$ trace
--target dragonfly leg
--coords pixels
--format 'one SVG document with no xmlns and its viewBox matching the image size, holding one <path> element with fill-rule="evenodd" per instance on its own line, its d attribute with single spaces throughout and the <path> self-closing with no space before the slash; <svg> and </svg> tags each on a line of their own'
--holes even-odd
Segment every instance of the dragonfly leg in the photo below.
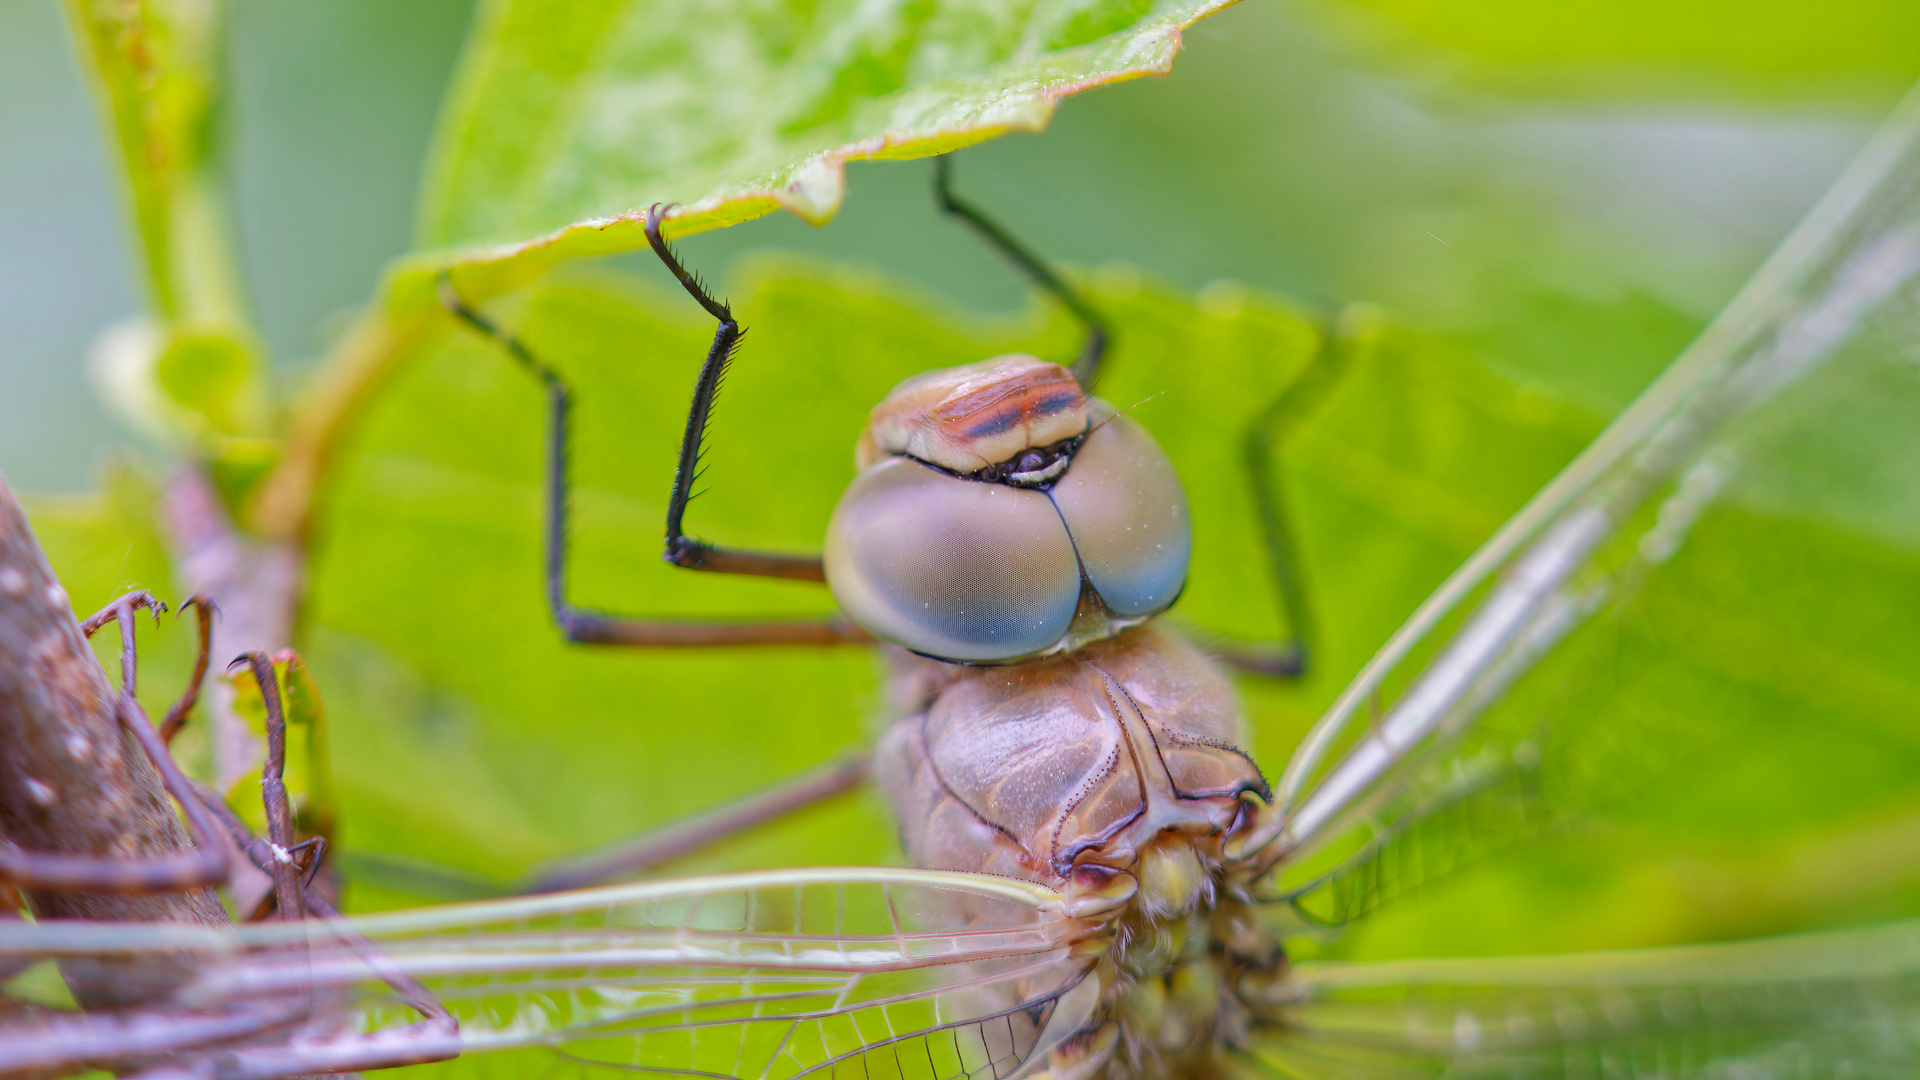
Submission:
<svg viewBox="0 0 1920 1080">
<path fill-rule="evenodd" d="M 343 915 L 325 893 L 315 887 L 314 880 L 327 852 L 324 837 L 314 837 L 286 849 L 304 875 L 300 883 L 302 905 L 310 917 L 332 921 L 326 932 L 349 947 L 368 965 L 370 971 L 396 991 L 400 999 L 429 1020 L 450 1021 L 452 1015 L 428 990 L 349 925 L 340 920 Z M 218 819 L 257 875 L 269 875 L 278 859 L 271 848 L 254 836 L 215 790 L 195 782 L 192 789 L 203 810 Z M 243 920 L 255 921 L 272 913 L 267 892 L 235 890 L 235 900 L 240 902 Z"/>
<path fill-rule="evenodd" d="M 68 893 L 117 893 L 134 894 L 178 892 L 222 884 L 228 877 L 227 864 L 219 851 L 204 848 L 185 854 L 132 859 L 87 856 L 0 846 L 0 880 L 27 892 Z"/>
<path fill-rule="evenodd" d="M 1083 347 L 1071 370 L 1083 390 L 1092 390 L 1108 341 L 1108 332 L 1104 319 L 1083 297 L 1063 280 L 1038 256 L 973 205 L 957 196 L 952 189 L 950 154 L 934 157 L 934 196 L 941 210 L 961 219 L 1037 285 L 1052 295 L 1082 323 L 1084 331 Z"/>
<path fill-rule="evenodd" d="M 1335 320 L 1315 357 L 1250 424 L 1242 440 L 1242 457 L 1259 523 L 1266 558 L 1271 570 L 1277 611 L 1284 628 L 1284 638 L 1275 644 L 1252 644 L 1218 640 L 1206 642 L 1211 653 L 1230 666 L 1249 673 L 1290 679 L 1304 674 L 1317 632 L 1279 465 L 1280 451 L 1373 341 L 1372 323 L 1357 309 L 1350 309 Z"/>
<path fill-rule="evenodd" d="M 137 684 L 137 651 L 135 647 L 135 630 L 134 613 L 143 608 L 149 610 L 157 624 L 160 615 L 167 611 L 167 605 L 145 590 L 134 590 L 119 597 L 81 623 L 81 631 L 89 638 L 109 622 L 118 622 L 121 629 L 121 678 L 123 695 L 133 695 Z"/>
<path fill-rule="evenodd" d="M 660 648 L 732 645 L 865 643 L 873 640 L 845 618 L 785 620 L 697 620 L 624 617 L 574 605 L 566 596 L 569 538 L 570 476 L 569 457 L 572 392 L 557 371 L 537 358 L 525 344 L 464 301 L 444 271 L 438 280 L 441 303 L 465 325 L 498 343 L 518 364 L 540 380 L 546 392 L 548 411 L 547 474 L 545 484 L 545 576 L 549 609 L 567 642 Z M 817 581 L 825 579 L 819 557 L 720 549 L 684 536 L 682 520 L 696 475 L 706 424 L 726 366 L 741 333 L 726 307 L 712 300 L 659 239 L 657 208 L 649 214 L 648 232 L 669 268 L 709 310 L 721 312 L 722 322 L 697 383 L 667 517 L 666 562 L 689 569 Z"/>
<path fill-rule="evenodd" d="M 499 882 L 424 860 L 355 852 L 355 879 L 374 880 L 406 892 L 455 900 L 465 900 L 562 891 L 604 883 L 644 872 L 856 788 L 869 776 L 870 754 L 853 753 L 741 800 L 588 853 L 541 866 L 516 883 Z"/>
<path fill-rule="evenodd" d="M 284 781 L 286 742 L 285 720 L 273 661 L 264 652 L 252 651 L 236 659 L 228 670 L 244 664 L 249 668 L 262 697 L 268 750 L 261 776 L 264 807 L 273 860 L 268 870 L 274 879 L 276 902 L 281 919 L 297 919 L 305 916 L 300 874 L 289 851 L 294 846 L 292 812 Z"/>
<path fill-rule="evenodd" d="M 309 895 L 325 861 L 329 846 L 326 836 L 312 836 L 292 846 L 288 850 L 300 872 L 300 881 L 303 892 Z"/>
<path fill-rule="evenodd" d="M 863 753 L 841 759 L 748 798 L 591 853 L 551 865 L 530 876 L 525 892 L 553 892 L 598 884 L 648 869 L 850 790 L 862 783 L 869 772 L 870 757 Z"/>
<path fill-rule="evenodd" d="M 170 745 L 174 737 L 186 724 L 196 706 L 202 683 L 209 665 L 211 641 L 210 637 L 213 617 L 218 613 L 218 606 L 205 593 L 195 593 L 180 604 L 180 614 L 193 607 L 197 617 L 198 642 L 196 659 L 189 682 L 179 699 L 168 709 L 159 727 L 161 739 Z"/>
<path fill-rule="evenodd" d="M 649 209 L 645 232 L 656 255 L 688 293 L 719 324 L 699 374 L 684 433 L 667 512 L 665 561 L 689 569 L 824 582 L 821 556 L 722 549 L 691 538 L 682 531 L 683 516 L 699 474 L 706 429 L 719 389 L 744 333 L 727 304 L 713 296 L 695 274 L 688 271 L 663 236 L 661 229 L 668 206 L 657 204 Z"/>
</svg>

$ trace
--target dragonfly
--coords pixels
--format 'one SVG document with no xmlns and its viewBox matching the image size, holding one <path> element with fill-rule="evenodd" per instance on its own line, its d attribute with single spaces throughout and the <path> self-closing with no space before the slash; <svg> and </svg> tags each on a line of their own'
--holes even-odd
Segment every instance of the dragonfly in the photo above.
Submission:
<svg viewBox="0 0 1920 1080">
<path fill-rule="evenodd" d="M 1878 500 L 1848 504 L 1871 526 L 1876 508 L 1917 496 L 1910 473 L 1864 466 L 1917 450 L 1911 424 L 1873 424 L 1859 401 L 1920 401 L 1920 373 L 1907 354 L 1920 278 L 1920 98 L 1906 104 L 1705 334 L 1626 412 L 1435 591 L 1353 680 L 1270 781 L 1247 753 L 1238 709 L 1217 661 L 1155 620 L 1179 595 L 1189 540 L 1178 480 L 1143 425 L 1089 394 L 1105 337 L 1096 315 L 1073 367 L 1017 356 L 910 379 L 876 409 L 858 450 L 863 469 L 835 512 L 823 559 L 716 548 L 681 532 L 706 421 L 740 329 L 648 225 L 658 255 L 720 325 L 699 382 L 669 517 L 668 560 L 689 568 L 826 581 L 843 611 L 833 619 L 752 624 L 630 620 L 571 606 L 564 591 L 567 384 L 446 286 L 452 309 L 505 347 L 546 385 L 549 405 L 549 599 L 571 641 L 654 645 L 883 641 L 899 710 L 869 766 L 893 805 L 913 868 L 799 868 L 584 888 L 361 917 L 288 919 L 221 929 L 149 924 L 0 923 L 0 955 L 149 979 L 137 1009 L 41 1015 L 0 1030 L 0 1068 L 155 1070 L 237 1080 L 454 1060 L 502 1070 L 721 1077 L 1116 1078 L 1186 1076 L 1903 1074 L 1920 1055 L 1920 923 L 1898 923 L 1744 942 L 1509 959 L 1346 961 L 1290 956 L 1288 942 L 1334 931 L 1503 837 L 1553 826 L 1557 733 L 1525 722 L 1544 688 L 1578 684 L 1584 634 L 1669 585 L 1664 569 L 1689 548 L 1714 553 L 1708 523 L 1749 477 L 1818 433 L 1852 440 Z M 981 229 L 1072 308 L 1078 298 L 988 222 Z M 1296 643 L 1232 658 L 1283 675 L 1303 656 Z M 757 820 L 799 800 L 791 791 L 752 808 Z"/>
</svg>

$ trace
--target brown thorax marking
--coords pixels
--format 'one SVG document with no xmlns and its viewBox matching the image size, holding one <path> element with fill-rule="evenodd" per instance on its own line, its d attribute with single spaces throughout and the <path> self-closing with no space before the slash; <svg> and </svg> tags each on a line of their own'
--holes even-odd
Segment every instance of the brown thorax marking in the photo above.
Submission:
<svg viewBox="0 0 1920 1080">
<path fill-rule="evenodd" d="M 1256 768 L 1233 744 L 1244 737 L 1228 688 L 1199 655 L 1179 640 L 1143 627 L 1063 656 L 1009 668 L 969 669 L 896 655 L 895 699 L 908 731 L 930 731 L 897 744 L 921 765 L 882 753 L 882 783 L 905 795 L 910 771 L 939 786 L 974 819 L 999 831 L 998 854 L 948 846 L 939 827 L 909 811 L 905 820 L 909 851 L 943 868 L 1017 874 L 1059 884 L 1078 916 L 1137 902 L 1157 917 L 1177 917 L 1206 905 L 1223 863 L 1223 840 L 1244 818 L 1241 791 L 1265 792 Z M 1043 776 L 1017 779 L 1039 761 L 1076 761 L 1077 786 L 1046 795 L 1017 790 Z M 1027 725 L 1062 723 L 1061 714 L 1083 718 L 1055 741 Z M 999 760 L 1003 738 L 1029 745 L 1018 760 Z M 1098 765 L 1070 752 L 1073 746 L 1100 747 L 1105 760 Z M 981 780 L 1012 767 L 1011 789 Z M 1050 808 L 1037 817 L 1036 797 Z"/>
<path fill-rule="evenodd" d="M 1212 903 L 1222 838 L 1238 817 L 1239 808 L 1218 798 L 1190 799 L 1177 792 L 1158 752 L 1158 742 L 1134 701 L 1109 673 L 1099 672 L 1123 739 L 1123 749 L 1140 784 L 1141 811 L 1105 838 L 1078 838 L 1079 851 L 1060 851 L 1062 837 L 1056 831 L 1054 859 L 1055 871 L 1066 870 L 1068 896 L 1096 885 L 1105 871 L 1127 874 L 1138 883 L 1131 900 L 1148 920 L 1178 919 Z M 1077 805 L 1062 809 L 1062 824 L 1074 817 Z M 1104 896 L 1112 890 L 1110 885 L 1097 889 Z"/>
<path fill-rule="evenodd" d="M 904 381 L 873 409 L 856 451 L 856 466 L 863 470 L 888 456 L 905 455 L 960 475 L 971 475 L 1011 461 L 1023 451 L 1053 446 L 1085 434 L 1089 423 L 1089 401 L 1067 368 L 1023 354 L 1010 354 L 976 363 L 924 373 Z"/>
</svg>

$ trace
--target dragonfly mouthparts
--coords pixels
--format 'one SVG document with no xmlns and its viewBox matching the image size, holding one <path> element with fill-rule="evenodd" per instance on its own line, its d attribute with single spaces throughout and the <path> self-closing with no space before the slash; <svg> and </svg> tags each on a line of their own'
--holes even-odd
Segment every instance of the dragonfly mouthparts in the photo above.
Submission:
<svg viewBox="0 0 1920 1080">
<path fill-rule="evenodd" d="M 1073 455 L 1086 439 L 1083 433 L 1044 447 L 1028 448 L 1006 461 L 996 463 L 970 473 L 960 474 L 964 479 L 1007 484 L 1012 486 L 1039 488 L 1050 484 L 1064 474 L 1072 463 Z"/>
<path fill-rule="evenodd" d="M 1069 462 L 1065 457 L 1038 469 L 1009 473 L 1007 480 L 1022 486 L 1036 486 L 1052 480 L 1064 472 Z"/>
</svg>

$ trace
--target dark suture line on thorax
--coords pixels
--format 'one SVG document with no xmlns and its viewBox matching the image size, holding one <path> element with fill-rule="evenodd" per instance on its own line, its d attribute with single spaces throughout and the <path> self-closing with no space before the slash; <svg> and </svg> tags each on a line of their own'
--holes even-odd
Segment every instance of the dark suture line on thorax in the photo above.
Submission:
<svg viewBox="0 0 1920 1080">
<path fill-rule="evenodd" d="M 1109 699 L 1112 700 L 1112 692 L 1117 690 L 1120 696 L 1141 720 L 1141 726 L 1145 729 L 1152 746 L 1154 756 L 1167 780 L 1168 789 L 1178 798 L 1186 800 L 1193 798 L 1180 789 L 1165 759 L 1152 723 L 1147 720 L 1145 712 L 1121 682 L 1110 673 L 1096 665 L 1088 664 L 1100 673 L 1109 687 Z M 1126 732 L 1125 720 L 1121 718 L 1122 731 Z M 1119 703 L 1115 701 L 1116 715 L 1120 713 Z"/>
<path fill-rule="evenodd" d="M 1234 754 L 1244 760 L 1254 769 L 1259 781 L 1259 787 L 1253 790 L 1265 800 L 1271 801 L 1271 787 L 1257 761 L 1247 751 L 1223 740 L 1168 730 L 1165 735 L 1172 746 L 1204 746 Z M 1237 797 L 1249 788 L 1222 789 L 1216 793 L 1191 795 L 1182 794 L 1183 798 L 1201 799 L 1223 797 Z"/>
<path fill-rule="evenodd" d="M 1060 834 L 1067 821 L 1092 792 L 1096 788 L 1115 774 L 1119 764 L 1119 747 L 1110 750 L 1100 772 L 1082 782 L 1080 787 L 1056 817 L 1052 826 L 1048 854 L 1049 866 L 1057 872 L 1061 871 L 1060 848 Z M 1144 800 L 1143 808 L 1109 828 L 1099 842 L 1103 842 L 1115 832 L 1137 818 L 1144 809 Z"/>
<path fill-rule="evenodd" d="M 1181 789 L 1165 759 L 1154 724 L 1148 717 L 1147 712 L 1118 679 L 1095 664 L 1088 662 L 1089 666 L 1100 672 L 1135 710 L 1153 743 L 1155 755 L 1168 781 L 1168 786 L 1179 799 L 1190 801 L 1203 801 L 1211 798 L 1238 797 L 1240 790 L 1230 789 L 1215 794 L 1189 793 Z M 1258 764 L 1247 751 L 1224 741 L 1169 730 L 1165 733 L 1169 742 L 1175 745 L 1202 745 L 1229 752 L 1245 760 L 1254 770 L 1259 779 L 1263 797 L 1271 800 L 1270 787 Z"/>
<path fill-rule="evenodd" d="M 1083 850 L 1104 843 L 1146 812 L 1148 798 L 1147 785 L 1139 753 L 1130 735 L 1119 705 L 1106 687 L 1120 685 L 1109 673 L 1090 661 L 1078 660 L 1102 676 L 1103 687 L 1121 737 L 1121 742 L 1133 764 L 1140 797 L 1140 807 L 1132 814 L 1110 826 Z M 1093 785 L 1113 775 L 1119 765 L 1117 749 L 1110 754 L 1106 771 L 1086 784 L 1056 821 L 1049 849 L 1050 862 L 1056 871 L 1060 871 L 1060 830 L 1071 813 L 1089 794 Z"/>
</svg>

